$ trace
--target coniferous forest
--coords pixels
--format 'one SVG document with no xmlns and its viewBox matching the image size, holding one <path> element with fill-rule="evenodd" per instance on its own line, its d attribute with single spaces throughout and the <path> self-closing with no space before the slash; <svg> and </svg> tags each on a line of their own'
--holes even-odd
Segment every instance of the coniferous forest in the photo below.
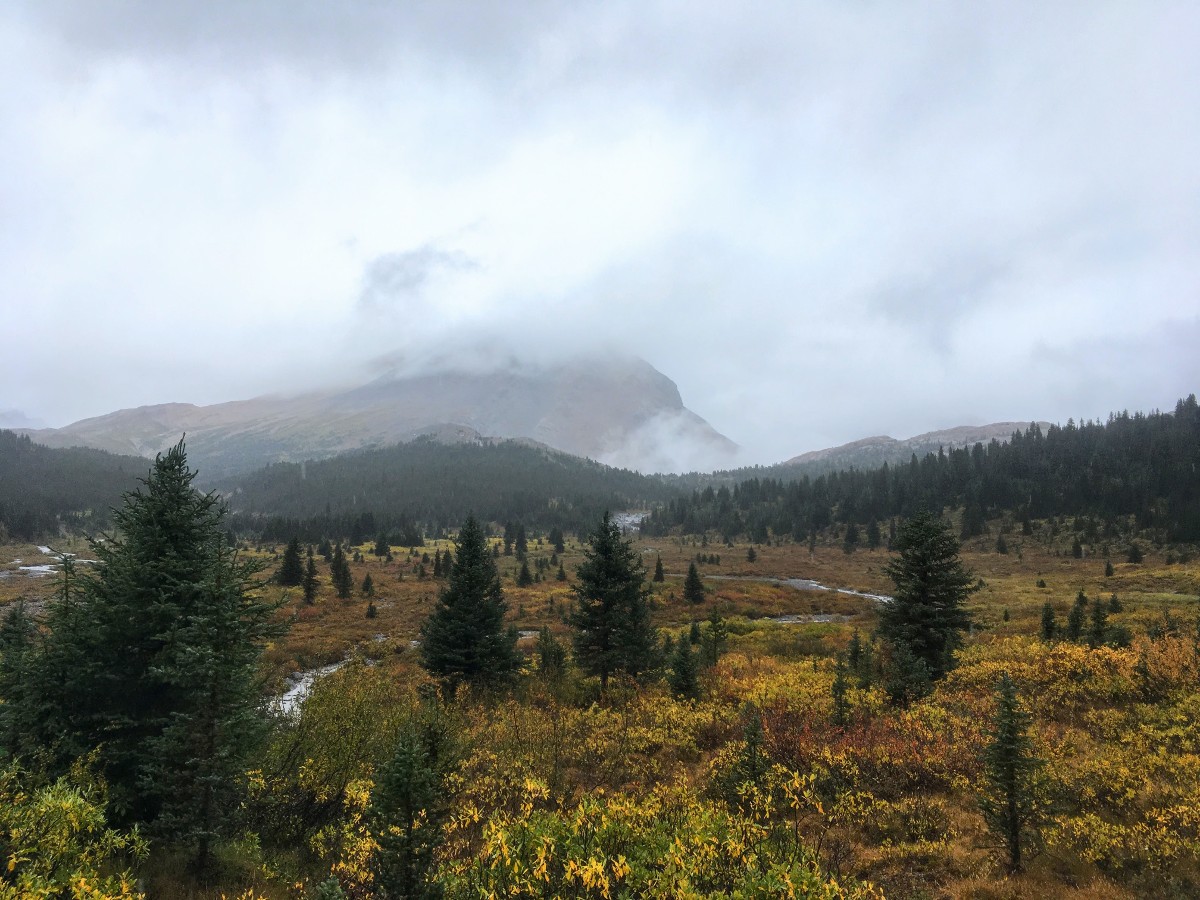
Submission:
<svg viewBox="0 0 1200 900">
<path fill-rule="evenodd" d="M 277 465 L 209 492 L 180 444 L 150 461 L 51 451 L 1 433 L 0 484 L 8 558 L 54 569 L 48 577 L 11 563 L 0 578 L 0 897 L 106 898 L 715 897 L 1186 897 L 1200 895 L 1200 570 L 1196 562 L 1200 414 L 1192 396 L 1171 411 L 1020 433 L 1011 442 L 930 455 L 909 465 L 785 480 L 759 475 L 681 492 L 678 480 L 644 477 L 519 444 L 441 446 L 427 441 L 295 466 Z M 612 512 L 646 510 L 641 533 L 624 533 Z"/>
</svg>

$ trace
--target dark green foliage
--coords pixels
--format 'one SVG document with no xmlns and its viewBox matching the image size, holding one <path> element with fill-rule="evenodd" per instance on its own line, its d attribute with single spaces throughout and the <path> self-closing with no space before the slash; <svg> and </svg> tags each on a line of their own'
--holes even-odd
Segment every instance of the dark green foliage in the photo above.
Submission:
<svg viewBox="0 0 1200 900">
<path fill-rule="evenodd" d="M 868 524 L 867 531 L 867 547 L 871 550 L 875 550 L 881 545 L 882 537 L 878 523 L 873 517 Z"/>
<path fill-rule="evenodd" d="M 347 599 L 351 596 L 353 589 L 353 577 L 348 563 L 345 558 L 342 547 L 339 542 L 333 549 L 330 565 L 330 577 L 337 596 L 342 599 Z"/>
<path fill-rule="evenodd" d="M 1066 636 L 1069 641 L 1079 642 L 1083 634 L 1084 625 L 1087 618 L 1087 610 L 1088 600 L 1081 590 L 1067 618 Z"/>
<path fill-rule="evenodd" d="M 389 541 L 386 534 L 380 534 L 376 540 L 373 552 L 376 557 L 387 557 L 390 553 Z"/>
<path fill-rule="evenodd" d="M 703 603 L 705 599 L 705 591 L 695 563 L 690 563 L 687 575 L 684 582 L 683 589 L 683 597 L 686 602 L 693 604 Z"/>
<path fill-rule="evenodd" d="M 698 621 L 693 621 L 690 626 L 688 632 L 688 641 L 694 646 L 700 643 L 702 636 L 702 632 L 700 624 Z"/>
<path fill-rule="evenodd" d="M 1098 599 L 1092 604 L 1090 620 L 1090 626 L 1088 630 L 1088 644 L 1093 649 L 1105 643 L 1108 626 L 1106 605 Z"/>
<path fill-rule="evenodd" d="M 313 553 L 313 549 L 310 544 L 308 548 L 306 565 L 303 583 L 303 597 L 306 604 L 314 604 L 316 593 L 319 583 Z"/>
<path fill-rule="evenodd" d="M 748 562 L 753 563 L 757 560 L 757 552 L 753 546 L 748 548 L 746 557 Z"/>
<path fill-rule="evenodd" d="M 540 677 L 549 682 L 556 682 L 561 680 L 566 671 L 567 659 L 566 649 L 553 635 L 548 626 L 543 626 L 539 633 L 536 645 L 536 651 L 538 658 L 538 673 Z"/>
<path fill-rule="evenodd" d="M 239 560 L 226 541 L 219 499 L 195 491 L 182 442 L 156 460 L 143 488 L 126 495 L 124 506 L 113 514 L 119 536 L 91 545 L 99 564 L 73 588 L 68 568 L 60 594 L 47 611 L 49 633 L 35 663 L 44 743 L 54 747 L 64 762 L 96 746 L 110 793 L 110 810 L 119 821 L 145 823 L 152 835 L 192 850 L 196 866 L 205 869 L 213 841 L 230 825 L 249 754 L 263 730 L 254 671 L 261 648 L 275 630 L 268 622 L 274 608 L 257 600 L 248 591 L 259 566 Z"/>
<path fill-rule="evenodd" d="M 1039 578 L 1036 583 L 1036 588 L 1043 589 L 1047 587 L 1045 580 L 1041 578 Z"/>
<path fill-rule="evenodd" d="M 709 619 L 701 637 L 700 646 L 700 664 L 707 668 L 715 665 L 725 650 L 728 639 L 728 628 L 724 619 L 717 610 L 713 609 L 710 613 Z"/>
<path fill-rule="evenodd" d="M 1046 602 L 1043 606 L 1041 621 L 1041 636 L 1044 641 L 1052 641 L 1057 635 L 1057 623 L 1055 610 L 1052 603 Z"/>
<path fill-rule="evenodd" d="M 290 539 L 284 552 L 280 567 L 275 574 L 274 578 L 277 583 L 284 586 L 298 586 L 303 583 L 304 575 L 304 567 L 301 555 L 299 538 L 294 536 Z"/>
<path fill-rule="evenodd" d="M 665 574 L 660 554 L 656 560 L 655 570 L 653 576 L 653 581 L 657 583 L 662 583 L 665 579 Z"/>
<path fill-rule="evenodd" d="M 366 610 L 366 618 L 371 619 L 376 618 L 378 613 L 377 608 L 373 601 L 369 601 Z"/>
<path fill-rule="evenodd" d="M 523 523 L 518 523 L 516 527 L 515 538 L 515 553 L 518 558 L 524 560 L 528 552 L 528 545 L 525 527 Z"/>
<path fill-rule="evenodd" d="M 513 522 L 508 545 L 511 552 L 519 521 L 527 528 L 558 529 L 551 539 L 560 554 L 564 530 L 581 533 L 598 520 L 605 509 L 639 508 L 676 497 L 679 491 L 661 479 L 609 467 L 560 452 L 509 441 L 448 445 L 426 438 L 405 444 L 362 451 L 304 464 L 278 463 L 242 477 L 225 479 L 215 484 L 223 493 L 236 494 L 233 526 L 241 533 L 256 532 L 268 539 L 283 540 L 294 533 L 311 542 L 323 535 L 351 536 L 356 529 L 365 536 L 387 534 L 395 546 L 421 546 L 420 523 L 430 535 L 451 529 L 472 513 L 482 522 Z"/>
<path fill-rule="evenodd" d="M 831 693 L 833 704 L 832 722 L 838 728 L 844 727 L 848 724 L 850 708 L 847 696 L 849 688 L 847 676 L 847 663 L 845 654 L 838 652 L 835 664 L 835 676 L 831 688 Z"/>
<path fill-rule="evenodd" d="M 527 559 L 522 558 L 521 566 L 516 579 L 517 586 L 529 586 L 533 584 L 533 578 L 529 568 Z"/>
<path fill-rule="evenodd" d="M 681 635 L 675 642 L 669 660 L 668 682 L 674 694 L 679 697 L 694 699 L 699 696 L 698 664 L 689 636 Z"/>
<path fill-rule="evenodd" d="M 1127 561 L 1132 564 L 1141 564 L 1145 558 L 1142 550 L 1136 542 L 1131 541 L 1127 553 Z"/>
<path fill-rule="evenodd" d="M 361 591 L 362 595 L 369 598 L 374 596 L 375 592 L 374 582 L 370 573 L 367 573 L 364 578 L 361 587 Z"/>
<path fill-rule="evenodd" d="M 655 663 L 656 639 L 650 623 L 644 572 L 640 556 L 621 535 L 619 528 L 606 511 L 584 550 L 585 560 L 577 570 L 576 597 L 578 606 L 569 619 L 576 630 L 573 638 L 576 662 L 588 673 L 599 676 L 602 690 L 606 688 L 609 676 L 620 671 L 635 676 L 652 668 Z"/>
<path fill-rule="evenodd" d="M 1162 528 L 1172 542 L 1200 540 L 1200 407 L 1193 396 L 1177 403 L 1174 413 L 1118 414 L 1107 421 L 1042 429 L 1036 425 L 1014 434 L 1008 443 L 992 442 L 898 463 L 834 472 L 827 467 L 784 465 L 703 476 L 680 476 L 670 482 L 694 491 L 655 511 L 642 525 L 644 535 L 661 535 L 673 528 L 696 534 L 714 530 L 726 535 L 751 534 L 751 523 L 766 523 L 776 534 L 790 533 L 800 540 L 830 526 L 832 509 L 842 524 L 911 515 L 919 509 L 963 509 L 963 536 L 982 534 L 986 518 L 1005 510 L 1021 512 L 1023 534 L 1032 537 L 1031 519 L 1046 519 L 1053 515 L 1092 516 L 1108 521 L 1135 515 L 1142 527 Z"/>
<path fill-rule="evenodd" d="M 488 549 L 484 533 L 474 517 L 468 517 L 457 537 L 455 562 L 446 587 L 441 591 L 434 611 L 421 627 L 422 642 L 421 649 L 422 666 L 443 680 L 451 696 L 461 682 L 494 688 L 506 682 L 521 668 L 522 660 L 516 648 L 516 632 L 512 629 L 505 629 L 503 620 L 507 609 L 494 559 Z"/>
<path fill-rule="evenodd" d="M 995 547 L 996 552 L 1003 555 L 1008 553 L 1007 543 L 1005 542 L 1003 534 L 998 535 Z"/>
<path fill-rule="evenodd" d="M 891 647 L 891 653 L 885 664 L 883 688 L 890 701 L 897 706 L 906 706 L 928 695 L 932 691 L 933 681 L 929 667 L 925 661 L 913 653 L 908 644 L 895 642 Z"/>
<path fill-rule="evenodd" d="M 4 698 L 0 705 L 0 764 L 7 757 L 31 754 L 37 747 L 32 740 L 38 728 L 36 699 L 30 692 L 36 686 L 32 683 L 31 672 L 37 626 L 27 612 L 24 601 L 19 601 L 7 609 L 0 624 L 0 698 Z"/>
<path fill-rule="evenodd" d="M 434 878 L 436 850 L 442 840 L 442 828 L 448 813 L 444 780 L 452 767 L 452 748 L 447 725 L 434 708 L 425 710 L 402 730 L 392 757 L 383 768 L 376 790 L 372 794 L 369 816 L 379 848 L 372 858 L 376 883 L 386 897 L 426 900 L 442 897 L 442 890 Z"/>
<path fill-rule="evenodd" d="M 556 580 L 562 582 L 566 582 L 567 578 L 562 562 L 560 561 L 558 569 L 556 576 Z"/>
<path fill-rule="evenodd" d="M 1105 565 L 1105 572 L 1104 570 L 1105 577 L 1112 577 L 1114 573 L 1114 568 L 1110 560 L 1106 560 Z"/>
<path fill-rule="evenodd" d="M 565 545 L 564 536 L 562 528 L 556 526 L 551 528 L 549 532 L 549 540 L 555 553 L 563 553 L 565 549 Z"/>
<path fill-rule="evenodd" d="M 1116 614 L 1124 611 L 1124 607 L 1117 594 L 1113 593 L 1110 597 L 1108 604 L 1108 612 Z"/>
<path fill-rule="evenodd" d="M 1034 755 L 1032 741 L 1029 736 L 1030 716 L 1018 705 L 1015 686 L 1006 672 L 998 685 L 995 717 L 989 732 L 990 740 L 984 751 L 984 789 L 979 806 L 989 827 L 1004 842 L 1009 869 L 1019 873 L 1023 867 L 1023 850 L 1036 828 L 1037 812 L 1034 791 L 1034 778 L 1040 763 Z"/>
<path fill-rule="evenodd" d="M 859 535 L 858 526 L 852 522 L 847 526 L 843 542 L 843 549 L 844 553 L 849 554 L 856 551 L 859 540 Z"/>
<path fill-rule="evenodd" d="M 1072 546 L 1072 556 L 1076 559 L 1081 559 L 1083 554 L 1082 550 L 1082 546 L 1078 538 L 1074 538 Z"/>
<path fill-rule="evenodd" d="M 63 526 L 75 531 L 90 531 L 110 525 L 109 509 L 119 505 L 123 493 L 135 487 L 138 475 L 146 471 L 146 460 L 139 457 L 118 456 L 98 450 L 81 448 L 54 449 L 33 443 L 29 437 L 0 429 L 0 536 L 6 531 L 13 540 L 30 541 L 49 535 L 57 536 Z"/>
<path fill-rule="evenodd" d="M 898 532 L 896 544 L 900 556 L 888 563 L 884 570 L 896 585 L 892 601 L 880 608 L 879 634 L 887 642 L 923 663 L 923 676 L 919 667 L 913 673 L 932 680 L 942 677 L 953 665 L 953 654 L 958 648 L 971 619 L 963 605 L 967 596 L 976 588 L 976 579 L 963 565 L 959 557 L 959 545 L 943 522 L 931 513 L 921 513 L 904 523 Z M 893 652 L 893 663 L 905 657 Z"/>
</svg>

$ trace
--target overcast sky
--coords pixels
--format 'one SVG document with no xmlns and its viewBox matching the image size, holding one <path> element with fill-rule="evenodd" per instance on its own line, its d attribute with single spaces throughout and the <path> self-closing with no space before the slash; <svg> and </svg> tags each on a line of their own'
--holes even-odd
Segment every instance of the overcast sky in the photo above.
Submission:
<svg viewBox="0 0 1200 900">
<path fill-rule="evenodd" d="M 1200 381 L 1200 4 L 1137 2 L 515 2 L 20 0 L 0 5 L 0 293 L 7 333 L 0 356 L 0 407 L 56 425 L 123 407 L 170 401 L 208 403 L 371 378 L 381 358 L 416 365 L 439 352 L 488 340 L 522 358 L 549 360 L 613 346 L 640 355 L 677 382 L 685 404 L 764 463 L 877 433 L 903 437 L 943 427 L 996 421 L 1104 417 L 1110 410 L 1169 408 Z"/>
</svg>

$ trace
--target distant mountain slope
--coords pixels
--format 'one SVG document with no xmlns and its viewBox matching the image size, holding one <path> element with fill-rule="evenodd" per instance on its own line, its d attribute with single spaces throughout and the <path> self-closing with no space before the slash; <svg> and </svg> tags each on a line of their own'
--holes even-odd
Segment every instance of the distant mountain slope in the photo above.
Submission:
<svg viewBox="0 0 1200 900">
<path fill-rule="evenodd" d="M 843 470 L 851 468 L 872 469 L 886 464 L 908 463 L 914 453 L 920 459 L 928 453 L 974 446 L 977 442 L 988 445 L 993 439 L 1004 443 L 1009 441 L 1014 433 L 1026 431 L 1033 422 L 1002 422 L 978 426 L 962 426 L 926 433 L 900 440 L 885 436 L 869 437 L 836 447 L 804 453 L 779 464 L 780 469 L 792 467 L 810 472 Z M 1038 422 L 1039 427 L 1044 431 L 1050 427 L 1050 422 Z"/>
<path fill-rule="evenodd" d="M 275 464 L 251 474 L 228 479 L 218 484 L 234 517 L 235 528 L 257 531 L 274 540 L 305 532 L 373 537 L 380 531 L 413 522 L 432 530 L 457 527 L 469 513 L 487 522 L 519 522 L 545 529 L 555 526 L 581 533 L 593 527 L 604 511 L 641 507 L 670 499 L 678 494 L 655 477 L 613 468 L 548 448 L 512 441 L 489 441 L 448 445 L 422 438 L 407 444 L 349 453 L 317 462 Z"/>
<path fill-rule="evenodd" d="M 729 465 L 737 446 L 683 406 L 676 384 L 642 360 L 606 358 L 550 367 L 516 365 L 490 372 L 449 371 L 410 377 L 385 377 L 360 387 L 288 397 L 264 397 L 203 407 L 179 403 L 122 410 L 60 428 L 27 431 L 35 440 L 57 448 L 78 445 L 150 457 L 174 444 L 186 431 L 190 460 L 205 480 L 251 470 L 272 462 L 327 458 L 351 450 L 400 443 L 428 433 L 449 441 L 488 438 L 526 439 L 612 465 L 651 471 Z"/>
<path fill-rule="evenodd" d="M 27 541 L 57 534 L 63 526 L 76 530 L 93 531 L 109 524 L 111 507 L 120 505 L 123 492 L 137 488 L 137 479 L 146 476 L 149 467 L 143 458 L 119 456 L 92 449 L 53 449 L 33 443 L 29 437 L 0 429 L 0 531 L 12 539 Z"/>
</svg>

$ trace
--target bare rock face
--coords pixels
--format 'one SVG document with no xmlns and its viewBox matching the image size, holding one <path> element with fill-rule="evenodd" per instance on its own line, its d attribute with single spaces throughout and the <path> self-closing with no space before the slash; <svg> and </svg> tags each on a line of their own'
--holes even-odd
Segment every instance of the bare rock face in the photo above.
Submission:
<svg viewBox="0 0 1200 900">
<path fill-rule="evenodd" d="M 484 373 L 455 369 L 410 376 L 388 376 L 356 388 L 290 397 L 264 397 L 203 407 L 179 403 L 122 410 L 57 429 L 28 431 L 36 441 L 57 447 L 78 445 L 151 457 L 173 445 L 186 431 L 189 457 L 207 479 L 251 470 L 271 462 L 322 458 L 355 449 L 392 444 L 430 434 L 445 442 L 494 438 L 525 439 L 612 465 L 644 471 L 678 471 L 729 466 L 738 447 L 684 407 L 675 383 L 642 360 L 608 358 L 547 367 L 514 364 Z"/>
</svg>

